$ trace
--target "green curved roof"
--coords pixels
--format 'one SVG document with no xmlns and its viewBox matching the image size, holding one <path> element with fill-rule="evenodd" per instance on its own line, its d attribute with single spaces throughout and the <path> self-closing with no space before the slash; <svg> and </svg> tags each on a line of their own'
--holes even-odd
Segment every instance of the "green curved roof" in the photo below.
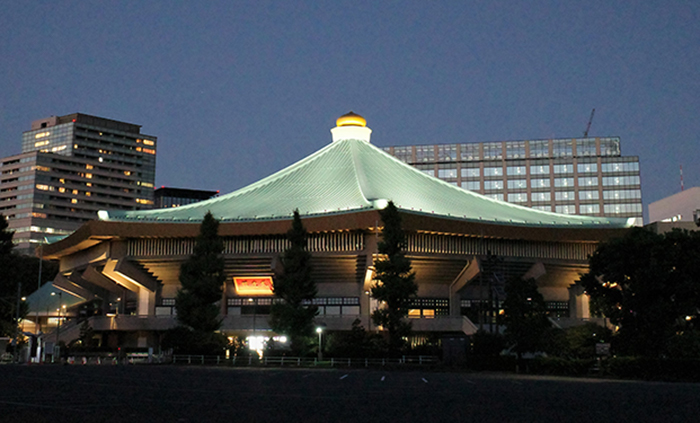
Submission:
<svg viewBox="0 0 700 423">
<path fill-rule="evenodd" d="M 287 219 L 291 217 L 294 209 L 306 216 L 353 212 L 370 209 L 382 209 L 389 199 L 400 209 L 410 212 L 487 223 L 532 226 L 631 227 L 627 219 L 568 215 L 545 212 L 492 199 L 460 188 L 430 176 L 406 164 L 367 142 L 355 139 L 345 139 L 334 142 L 294 164 L 264 179 L 226 195 L 181 207 L 140 211 L 100 211 L 101 220 L 119 221 L 200 222 L 208 210 L 221 221 L 237 221 Z"/>
</svg>

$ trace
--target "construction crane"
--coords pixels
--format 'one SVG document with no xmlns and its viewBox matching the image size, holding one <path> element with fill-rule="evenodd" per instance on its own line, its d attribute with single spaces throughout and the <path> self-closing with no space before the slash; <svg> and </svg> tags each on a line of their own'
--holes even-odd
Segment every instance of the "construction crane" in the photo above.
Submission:
<svg viewBox="0 0 700 423">
<path fill-rule="evenodd" d="M 584 133 L 584 138 L 587 138 L 592 122 L 595 112 L 595 108 L 593 108 L 590 116 L 589 119 L 586 129 Z"/>
</svg>

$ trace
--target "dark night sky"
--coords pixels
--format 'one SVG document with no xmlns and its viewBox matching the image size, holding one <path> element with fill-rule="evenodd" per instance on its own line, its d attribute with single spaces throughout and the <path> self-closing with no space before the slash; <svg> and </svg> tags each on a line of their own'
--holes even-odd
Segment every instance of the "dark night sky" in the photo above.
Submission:
<svg viewBox="0 0 700 423">
<path fill-rule="evenodd" d="M 37 118 L 81 112 L 143 125 L 143 133 L 159 136 L 157 185 L 231 191 L 275 172 L 326 145 L 336 118 L 350 110 L 364 115 L 373 131 L 372 143 L 379 146 L 436 143 L 582 137 L 592 108 L 597 108 L 590 135 L 621 137 L 623 154 L 640 156 L 645 206 L 680 190 L 679 165 L 683 165 L 686 188 L 700 184 L 700 2 L 694 1 L 434 1 L 328 1 L 293 2 L 257 1 L 51 1 L 5 1 L 0 12 L 0 157 L 20 152 L 21 133 Z"/>
</svg>

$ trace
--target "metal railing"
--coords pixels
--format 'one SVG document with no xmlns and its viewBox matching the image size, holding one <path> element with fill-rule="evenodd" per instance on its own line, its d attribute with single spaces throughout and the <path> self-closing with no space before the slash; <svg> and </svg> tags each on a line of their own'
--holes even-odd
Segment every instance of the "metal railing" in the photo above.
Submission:
<svg viewBox="0 0 700 423">
<path fill-rule="evenodd" d="M 403 356 L 399 358 L 336 358 L 332 357 L 324 360 L 319 360 L 315 358 L 276 356 L 265 356 L 261 358 L 252 355 L 239 357 L 235 356 L 228 359 L 222 356 L 192 355 L 173 355 L 171 363 L 179 365 L 220 365 L 243 366 L 259 366 L 282 367 L 288 366 L 301 367 L 369 367 L 398 366 L 410 366 L 415 365 L 419 366 L 440 364 L 437 356 Z"/>
</svg>

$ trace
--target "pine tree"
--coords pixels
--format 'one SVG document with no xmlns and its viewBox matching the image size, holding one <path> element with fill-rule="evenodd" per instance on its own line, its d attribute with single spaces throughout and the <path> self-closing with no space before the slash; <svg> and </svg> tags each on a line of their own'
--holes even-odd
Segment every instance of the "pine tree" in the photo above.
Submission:
<svg viewBox="0 0 700 423">
<path fill-rule="evenodd" d="M 176 302 L 177 318 L 180 323 L 196 332 L 203 334 L 212 333 L 220 328 L 222 321 L 219 316 L 219 307 L 215 304 L 222 299 L 222 287 L 226 277 L 224 271 L 224 261 L 222 255 L 224 248 L 223 242 L 218 235 L 218 227 L 219 223 L 208 211 L 202 222 L 199 235 L 196 239 L 193 255 L 181 265 L 180 277 L 181 287 L 176 296 Z"/>
<path fill-rule="evenodd" d="M 291 229 L 287 233 L 287 238 L 290 244 L 282 257 L 283 273 L 276 280 L 274 286 L 274 294 L 283 301 L 272 305 L 270 320 L 271 328 L 278 333 L 285 334 L 290 338 L 292 351 L 296 354 L 303 354 L 310 338 L 313 334 L 313 320 L 317 313 L 317 307 L 309 304 L 316 297 L 317 291 L 315 283 L 311 277 L 311 255 L 307 249 L 307 233 L 301 221 L 298 210 L 295 210 Z"/>
<path fill-rule="evenodd" d="M 14 233 L 8 229 L 9 225 L 4 215 L 0 215 L 0 258 L 4 259 L 11 254 L 14 245 L 12 241 Z"/>
<path fill-rule="evenodd" d="M 522 279 L 515 277 L 508 280 L 505 285 L 506 298 L 503 303 L 504 315 L 504 322 L 506 326 L 505 335 L 512 345 L 519 358 L 526 352 L 533 352 L 542 351 L 546 348 L 547 333 L 552 326 L 547 316 L 546 304 L 543 297 L 539 292 L 534 279 Z"/>
<path fill-rule="evenodd" d="M 17 282 L 15 276 L 15 257 L 12 251 L 14 245 L 12 242 L 13 232 L 8 229 L 8 224 L 5 217 L 0 214 L 0 336 L 6 336 L 13 337 L 16 335 L 17 325 L 15 320 L 16 309 L 15 300 L 17 293 Z"/>
<path fill-rule="evenodd" d="M 415 280 L 415 274 L 412 270 L 411 261 L 405 255 L 404 250 L 406 243 L 405 233 L 402 228 L 402 221 L 399 213 L 393 202 L 389 202 L 387 207 L 379 213 L 385 226 L 382 231 L 382 238 L 378 246 L 378 252 L 382 257 L 375 262 L 375 272 L 376 285 L 372 287 L 371 296 L 384 306 L 373 312 L 372 317 L 374 324 L 383 326 L 387 330 L 389 338 L 389 349 L 391 353 L 398 353 L 404 345 L 404 338 L 409 336 L 411 331 L 411 324 L 405 320 L 411 300 L 416 294 L 418 289 Z"/>
</svg>

